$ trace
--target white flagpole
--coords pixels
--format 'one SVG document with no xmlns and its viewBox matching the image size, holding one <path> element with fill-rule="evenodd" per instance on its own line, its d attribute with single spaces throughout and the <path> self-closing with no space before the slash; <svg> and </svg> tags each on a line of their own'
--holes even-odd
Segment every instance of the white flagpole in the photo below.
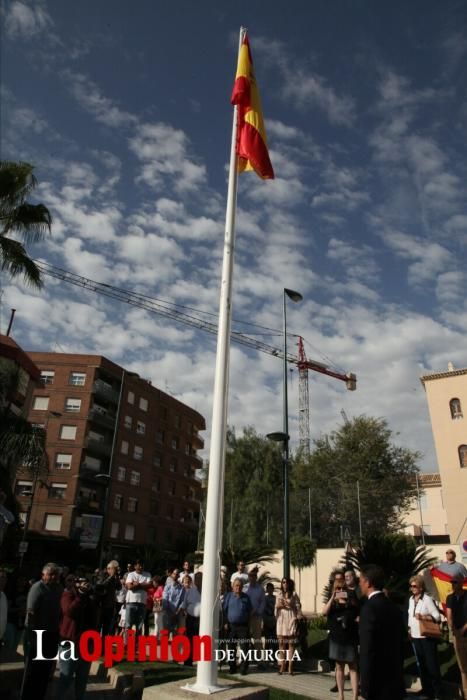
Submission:
<svg viewBox="0 0 467 700">
<path fill-rule="evenodd" d="M 237 137 L 237 106 L 234 107 L 226 214 L 226 223 L 220 299 L 220 304 L 211 431 L 207 501 L 206 513 L 200 622 L 200 636 L 209 635 L 213 641 L 213 653 L 217 648 L 216 642 L 219 620 L 218 610 L 220 579 L 220 552 L 222 548 L 222 530 L 224 487 L 224 472 L 226 441 L 229 374 L 229 358 L 232 303 L 232 287 L 235 240 L 235 224 L 238 174 L 237 169 L 236 141 Z M 218 684 L 217 662 L 214 657 L 212 661 L 199 661 L 197 665 L 197 678 L 195 684 L 187 687 L 194 692 L 209 694 L 225 689 Z M 239 53 L 246 29 L 240 28 Z"/>
</svg>

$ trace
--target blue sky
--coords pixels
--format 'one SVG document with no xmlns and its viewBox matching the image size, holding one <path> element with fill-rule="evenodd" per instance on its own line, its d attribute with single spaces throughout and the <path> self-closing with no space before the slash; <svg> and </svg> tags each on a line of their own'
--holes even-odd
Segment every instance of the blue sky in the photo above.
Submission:
<svg viewBox="0 0 467 700">
<path fill-rule="evenodd" d="M 243 174 L 239 186 L 234 318 L 280 329 L 282 287 L 298 288 L 305 300 L 289 310 L 289 330 L 305 337 L 308 356 L 358 374 L 358 392 L 347 392 L 341 382 L 310 373 L 311 427 L 313 437 L 342 423 L 341 408 L 349 417 L 363 413 L 386 418 L 400 443 L 423 452 L 422 468 L 437 468 L 420 374 L 445 370 L 449 361 L 464 368 L 467 318 L 465 276 L 467 91 L 465 82 L 467 50 L 467 6 L 462 1 L 326 2 L 294 0 L 269 6 L 262 2 L 166 2 L 80 1 L 3 2 L 1 157 L 35 163 L 39 196 L 55 217 L 52 237 L 31 251 L 35 256 L 90 278 L 217 313 L 232 114 L 229 102 L 235 71 L 239 26 L 248 26 L 276 180 L 264 183 L 252 174 Z M 27 349 L 101 353 L 141 374 L 201 411 L 210 423 L 215 343 L 213 337 L 48 279 L 41 294 L 3 277 L 2 327 L 5 331 L 10 307 L 17 308 L 14 336 Z M 231 359 L 230 423 L 239 430 L 246 424 L 266 433 L 281 428 L 281 364 L 276 359 L 234 346 Z M 297 372 L 291 374 L 290 415 L 292 434 L 296 445 L 298 386 Z M 280 336 L 260 336 L 263 341 L 280 344 Z"/>
</svg>

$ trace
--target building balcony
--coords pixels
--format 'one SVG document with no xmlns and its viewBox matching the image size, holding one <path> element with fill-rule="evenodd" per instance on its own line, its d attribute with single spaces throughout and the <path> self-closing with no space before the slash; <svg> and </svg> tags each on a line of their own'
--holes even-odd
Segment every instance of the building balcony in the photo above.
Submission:
<svg viewBox="0 0 467 700">
<path fill-rule="evenodd" d="M 119 398 L 119 392 L 117 391 L 109 384 L 98 378 L 93 385 L 93 393 L 97 396 L 101 397 L 108 402 L 118 404 Z"/>
<path fill-rule="evenodd" d="M 97 510 L 101 510 L 103 505 L 101 501 L 94 499 L 83 497 L 78 497 L 76 500 L 76 506 L 81 509 Z"/>
<path fill-rule="evenodd" d="M 89 418 L 91 421 L 108 428 L 114 428 L 116 423 L 116 414 L 112 412 L 108 411 L 102 407 L 94 405 L 89 412 Z"/>
<path fill-rule="evenodd" d="M 90 452 L 103 456 L 110 457 L 112 446 L 110 442 L 104 440 L 94 439 L 88 436 L 85 441 L 85 448 Z"/>
</svg>

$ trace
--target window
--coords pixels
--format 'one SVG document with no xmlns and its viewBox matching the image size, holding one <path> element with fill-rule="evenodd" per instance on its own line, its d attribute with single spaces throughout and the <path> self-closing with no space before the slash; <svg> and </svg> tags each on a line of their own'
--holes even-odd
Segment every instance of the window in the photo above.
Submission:
<svg viewBox="0 0 467 700">
<path fill-rule="evenodd" d="M 64 499 L 66 494 L 67 485 L 63 483 L 52 483 L 49 489 L 48 494 L 48 498 Z"/>
<path fill-rule="evenodd" d="M 187 422 L 187 424 L 186 429 L 188 434 L 191 435 L 193 431 L 193 424 L 191 422 Z"/>
<path fill-rule="evenodd" d="M 179 442 L 178 438 L 174 437 L 176 438 L 172 438 L 171 445 L 172 449 L 177 450 L 178 450 L 179 446 Z"/>
<path fill-rule="evenodd" d="M 119 510 L 121 510 L 123 506 L 123 496 L 120 494 L 115 494 L 114 499 L 114 509 Z"/>
<path fill-rule="evenodd" d="M 168 504 L 167 507 L 167 517 L 173 520 L 175 511 L 174 510 L 174 506 L 170 504 Z"/>
<path fill-rule="evenodd" d="M 105 442 L 105 435 L 101 433 L 91 430 L 89 430 L 88 435 L 88 439 L 97 442 L 101 443 Z"/>
<path fill-rule="evenodd" d="M 128 441 L 122 440 L 121 445 L 121 453 L 125 455 L 128 455 L 129 448 L 129 444 Z"/>
<path fill-rule="evenodd" d="M 419 496 L 419 506 L 421 510 L 426 510 L 428 506 L 426 493 Z"/>
<path fill-rule="evenodd" d="M 59 532 L 61 529 L 62 519 L 62 515 L 50 514 L 45 514 L 44 525 L 44 530 L 52 532 Z"/>
<path fill-rule="evenodd" d="M 139 406 L 140 410 L 145 411 L 145 413 L 148 409 L 148 400 L 144 398 L 141 397 L 139 400 Z"/>
<path fill-rule="evenodd" d="M 134 538 L 134 532 L 135 530 L 134 525 L 128 524 L 125 527 L 124 539 L 127 540 L 133 540 Z"/>
<path fill-rule="evenodd" d="M 133 454 L 133 458 L 136 460 L 142 460 L 143 456 L 143 449 L 141 446 L 135 445 L 134 447 Z"/>
<path fill-rule="evenodd" d="M 164 431 L 156 431 L 156 443 L 162 444 L 162 442 L 163 444 L 165 439 L 165 435 Z"/>
<path fill-rule="evenodd" d="M 154 457 L 153 462 L 154 466 L 158 467 L 162 467 L 162 457 L 160 454 L 156 454 Z"/>
<path fill-rule="evenodd" d="M 132 417 L 127 415 L 126 415 L 124 419 L 124 427 L 128 429 L 131 429 L 132 427 Z"/>
<path fill-rule="evenodd" d="M 176 460 L 171 460 L 169 464 L 169 471 L 173 473 L 175 473 L 177 470 L 177 464 Z"/>
<path fill-rule="evenodd" d="M 137 421 L 137 428 L 136 433 L 144 435 L 145 433 L 146 427 L 145 423 L 141 421 Z"/>
<path fill-rule="evenodd" d="M 152 486 L 152 491 L 157 492 L 159 492 L 161 488 L 161 480 L 158 476 L 154 481 L 153 485 Z"/>
<path fill-rule="evenodd" d="M 139 485 L 140 483 L 140 473 L 141 472 L 132 470 L 130 476 L 130 484 L 133 485 Z"/>
<path fill-rule="evenodd" d="M 170 481 L 169 484 L 169 494 L 173 496 L 175 495 L 176 489 L 176 485 L 175 481 Z"/>
<path fill-rule="evenodd" d="M 166 406 L 161 406 L 160 411 L 160 415 L 163 420 L 167 420 L 168 410 Z"/>
<path fill-rule="evenodd" d="M 55 373 L 53 370 L 42 370 L 40 374 L 42 383 L 45 385 L 54 383 L 54 379 Z"/>
<path fill-rule="evenodd" d="M 127 402 L 130 404 L 134 404 L 135 399 L 135 395 L 134 392 L 130 391 L 128 391 L 127 398 Z"/>
<path fill-rule="evenodd" d="M 176 414 L 174 416 L 174 424 L 176 428 L 180 428 L 181 423 L 181 419 L 180 415 Z"/>
<path fill-rule="evenodd" d="M 58 469 L 65 469 L 67 470 L 71 469 L 72 458 L 72 454 L 57 453 L 55 459 L 55 467 Z"/>
<path fill-rule="evenodd" d="M 117 480 L 123 482 L 121 481 L 125 481 L 126 475 L 126 468 L 124 467 L 119 466 L 117 469 Z"/>
<path fill-rule="evenodd" d="M 15 495 L 19 497 L 31 497 L 33 494 L 33 482 L 31 481 L 17 480 L 15 488 Z"/>
<path fill-rule="evenodd" d="M 33 410 L 48 410 L 49 404 L 49 397 L 43 397 L 37 396 L 34 398 L 33 405 Z"/>
<path fill-rule="evenodd" d="M 19 520 L 22 525 L 25 525 L 26 523 L 27 517 L 27 513 L 25 512 L 19 512 L 18 515 Z M 447 533 L 447 530 L 446 531 Z"/>
<path fill-rule="evenodd" d="M 460 465 L 461 468 L 467 468 L 467 445 L 460 445 L 458 449 Z"/>
<path fill-rule="evenodd" d="M 451 418 L 454 419 L 462 419 L 463 417 L 462 409 L 460 400 L 458 398 L 454 398 L 452 399 L 451 399 L 449 404 L 450 406 Z"/>
<path fill-rule="evenodd" d="M 192 447 L 191 443 L 188 443 L 188 441 L 185 445 L 185 454 L 187 455 L 191 455 L 192 453 Z"/>
<path fill-rule="evenodd" d="M 133 497 L 129 497 L 128 500 L 128 512 L 137 513 L 138 499 Z"/>
<path fill-rule="evenodd" d="M 71 398 L 66 398 L 65 401 L 65 411 L 68 412 L 79 412 L 81 409 L 81 399 Z"/>
<path fill-rule="evenodd" d="M 112 522 L 111 524 L 110 537 L 113 538 L 117 538 L 119 533 L 119 523 L 117 522 Z"/>
<path fill-rule="evenodd" d="M 83 386 L 85 385 L 86 377 L 86 373 L 76 372 L 71 372 L 69 378 L 69 385 L 76 386 Z"/>
<path fill-rule="evenodd" d="M 96 472 L 100 472 L 102 469 L 102 460 L 89 456 L 91 455 L 86 455 L 85 461 L 83 463 L 83 468 L 88 469 Z"/>
<path fill-rule="evenodd" d="M 62 425 L 60 429 L 60 438 L 66 440 L 75 440 L 76 437 L 77 427 L 78 426 Z"/>
</svg>

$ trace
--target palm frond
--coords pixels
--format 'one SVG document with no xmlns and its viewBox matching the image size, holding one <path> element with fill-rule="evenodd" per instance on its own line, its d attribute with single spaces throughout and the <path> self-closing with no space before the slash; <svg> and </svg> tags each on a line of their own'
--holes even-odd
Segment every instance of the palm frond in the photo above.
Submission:
<svg viewBox="0 0 467 700">
<path fill-rule="evenodd" d="M 33 243 L 42 240 L 47 232 L 51 231 L 52 218 L 48 209 L 42 204 L 38 204 L 22 203 L 21 205 L 11 210 L 4 220 L 3 234 L 7 233 L 14 232 L 20 235 L 26 243 Z"/>
<path fill-rule="evenodd" d="M 9 238 L 5 236 L 0 235 L 0 269 L 7 271 L 12 277 L 23 275 L 25 283 L 37 288 L 42 288 L 42 282 L 40 270 L 27 254 L 23 245 L 18 241 Z"/>
</svg>

